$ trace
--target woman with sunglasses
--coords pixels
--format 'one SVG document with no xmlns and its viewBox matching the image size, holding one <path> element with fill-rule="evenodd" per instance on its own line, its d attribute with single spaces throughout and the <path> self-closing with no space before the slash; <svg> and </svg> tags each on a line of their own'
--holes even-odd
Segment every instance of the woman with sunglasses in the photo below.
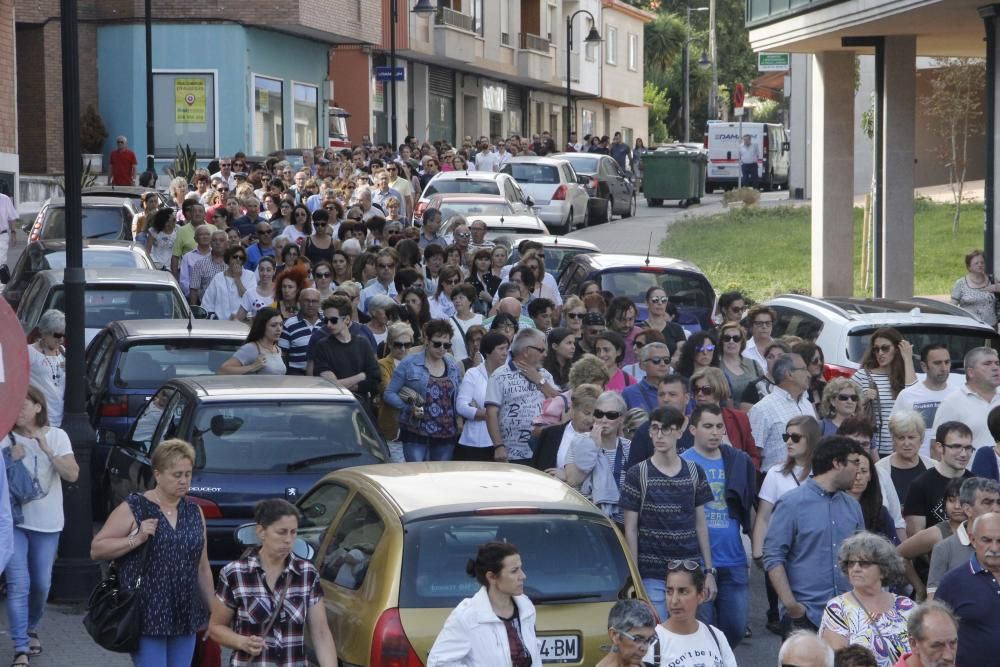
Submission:
<svg viewBox="0 0 1000 667">
<path fill-rule="evenodd" d="M 697 370 L 691 378 L 691 392 L 697 405 L 717 404 L 721 409 L 726 433 L 725 442 L 748 455 L 758 473 L 760 472 L 761 455 L 753 436 L 747 413 L 730 406 L 730 387 L 723 373 L 719 368 L 709 367 Z"/>
<path fill-rule="evenodd" d="M 719 340 L 722 350 L 719 366 L 723 372 L 731 388 L 732 395 L 738 399 L 742 396 L 747 386 L 758 380 L 763 374 L 763 370 L 757 362 L 741 355 L 747 344 L 747 334 L 739 322 L 727 321 L 719 327 Z"/>
<path fill-rule="evenodd" d="M 235 319 L 246 291 L 256 288 L 256 275 L 252 272 L 244 269 L 247 256 L 245 249 L 240 246 L 231 246 L 225 251 L 224 258 L 227 267 L 212 278 L 201 299 L 201 305 L 210 312 L 215 314 L 218 319 Z"/>
<path fill-rule="evenodd" d="M 656 620 L 650 605 L 643 600 L 627 599 L 616 602 L 609 613 L 608 624 L 608 634 L 611 642 L 609 654 L 597 663 L 596 667 L 641 667 L 645 664 L 644 657 L 657 640 L 655 628 Z"/>
<path fill-rule="evenodd" d="M 318 210 L 313 215 L 313 222 L 314 232 L 306 239 L 303 250 L 304 255 L 311 260 L 314 265 L 321 260 L 331 260 L 338 244 L 334 242 L 330 220 L 330 214 L 325 210 Z"/>
<path fill-rule="evenodd" d="M 309 236 L 313 233 L 312 222 L 312 215 L 308 208 L 303 204 L 299 204 L 293 207 L 291 218 L 292 224 L 284 228 L 281 235 L 289 239 L 290 242 L 302 247 Z"/>
<path fill-rule="evenodd" d="M 624 481 L 631 441 L 624 437 L 622 431 L 623 420 L 628 406 L 617 391 L 603 391 L 595 402 L 593 410 L 593 424 L 590 433 L 579 434 L 571 443 L 566 456 L 565 481 L 580 491 L 610 518 L 624 532 L 624 521 L 622 511 L 618 506 L 621 486 Z"/>
<path fill-rule="evenodd" d="M 483 362 L 467 370 L 461 382 L 456 401 L 456 410 L 464 419 L 464 426 L 454 453 L 454 461 L 483 461 L 492 462 L 494 458 L 494 450 L 492 440 L 489 434 L 486 419 L 486 393 L 489 376 L 506 362 L 510 344 L 506 337 L 496 332 L 492 332 L 482 336 L 478 346 L 482 352 Z"/>
<path fill-rule="evenodd" d="M 833 379 L 825 386 L 817 413 L 822 416 L 821 423 L 822 435 L 826 436 L 835 434 L 844 420 L 850 417 L 857 417 L 865 415 L 866 398 L 849 378 L 839 377 Z"/>
<path fill-rule="evenodd" d="M 709 598 L 704 585 L 706 577 L 699 562 L 691 560 L 668 561 L 666 577 L 666 602 L 668 619 L 656 627 L 656 641 L 646 654 L 645 661 L 658 667 L 694 664 L 686 661 L 686 656 L 698 656 L 698 663 L 723 667 L 737 667 L 737 662 L 724 633 L 714 626 L 703 623 L 697 619 L 698 606 Z"/>
<path fill-rule="evenodd" d="M 645 300 L 647 307 L 648 315 L 647 319 L 640 323 L 639 327 L 655 330 L 662 334 L 672 357 L 679 343 L 687 339 L 687 335 L 684 329 L 670 317 L 667 311 L 668 303 L 668 297 L 665 290 L 659 286 L 653 286 L 646 291 Z"/>
<path fill-rule="evenodd" d="M 324 260 L 319 260 L 313 266 L 313 274 L 314 282 L 313 287 L 319 291 L 321 299 L 325 299 L 332 295 L 334 288 L 332 279 L 333 275 L 333 269 L 330 261 Z"/>
<path fill-rule="evenodd" d="M 451 299 L 452 294 L 462 279 L 460 270 L 452 266 L 443 266 L 438 275 L 437 288 L 433 297 L 429 303 L 431 318 L 447 320 L 455 315 L 457 311 Z"/>
<path fill-rule="evenodd" d="M 398 364 L 408 355 L 414 344 L 414 332 L 406 322 L 396 322 L 389 325 L 385 349 L 385 354 L 378 362 L 381 374 L 381 386 L 387 387 Z M 386 404 L 380 394 L 375 400 L 378 410 L 377 427 L 386 441 L 395 450 L 402 452 L 402 444 L 398 441 L 399 431 L 399 411 Z"/>
<path fill-rule="evenodd" d="M 400 437 L 406 462 L 451 460 L 459 433 L 457 419 L 456 400 L 461 381 L 461 368 L 451 355 L 453 328 L 447 320 L 433 319 L 425 327 L 426 343 L 422 352 L 408 356 L 397 365 L 390 382 L 383 395 L 385 403 L 400 411 Z"/>
<path fill-rule="evenodd" d="M 244 294 L 239 308 L 234 319 L 243 322 L 253 319 L 258 311 L 275 302 L 274 291 L 275 262 L 273 257 L 266 256 L 261 258 L 257 265 L 256 272 L 257 283 L 254 289 L 248 289 Z"/>
<path fill-rule="evenodd" d="M 714 335 L 708 331 L 700 331 L 693 334 L 682 347 L 679 359 L 675 369 L 676 373 L 690 379 L 695 371 L 704 368 L 719 366 L 720 352 Z"/>
<path fill-rule="evenodd" d="M 812 416 L 800 415 L 794 417 L 787 422 L 783 439 L 789 452 L 785 463 L 775 466 L 767 471 L 758 494 L 758 507 L 752 535 L 752 558 L 759 567 L 763 567 L 763 546 L 773 509 L 779 498 L 789 491 L 801 485 L 811 475 L 813 454 L 821 437 L 820 425 Z M 769 607 L 767 614 L 767 628 L 773 632 L 781 634 L 778 606 L 778 597 L 770 582 L 769 578 L 765 576 L 765 583 Z"/>
<path fill-rule="evenodd" d="M 810 384 L 807 390 L 808 397 L 818 415 L 822 400 L 822 396 L 826 385 L 823 375 L 824 364 L 825 360 L 821 348 L 816 344 L 805 341 L 801 341 L 792 345 L 792 353 L 800 355 L 806 364 L 810 379 Z"/>
<path fill-rule="evenodd" d="M 875 331 L 871 336 L 869 346 L 864 355 L 860 369 L 850 378 L 874 405 L 872 411 L 875 429 L 874 447 L 880 457 L 893 453 L 892 438 L 889 428 L 889 419 L 894 407 L 895 399 L 903 388 L 915 384 L 917 379 L 914 368 L 912 344 L 905 340 L 897 330 L 892 328 L 883 328 Z"/>
<path fill-rule="evenodd" d="M 579 340 L 583 334 L 583 318 L 586 313 L 586 309 L 581 298 L 575 295 L 570 295 L 565 299 L 561 313 L 562 319 L 562 325 L 571 331 L 575 340 Z"/>
</svg>

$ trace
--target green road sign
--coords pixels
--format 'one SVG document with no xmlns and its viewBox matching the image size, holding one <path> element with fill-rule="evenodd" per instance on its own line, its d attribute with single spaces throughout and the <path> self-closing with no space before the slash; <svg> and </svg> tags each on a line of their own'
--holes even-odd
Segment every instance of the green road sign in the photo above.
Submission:
<svg viewBox="0 0 1000 667">
<path fill-rule="evenodd" d="M 758 64 L 758 71 L 762 72 L 775 71 L 787 71 L 790 67 L 790 53 L 773 53 L 763 52 L 757 54 Z"/>
</svg>

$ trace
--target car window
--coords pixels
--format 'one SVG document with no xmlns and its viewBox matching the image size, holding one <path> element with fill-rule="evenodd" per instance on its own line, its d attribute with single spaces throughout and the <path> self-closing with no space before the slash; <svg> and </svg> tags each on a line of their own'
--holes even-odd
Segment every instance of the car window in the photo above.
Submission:
<svg viewBox="0 0 1000 667">
<path fill-rule="evenodd" d="M 148 264 L 144 262 L 140 254 L 126 248 L 111 250 L 83 250 L 83 266 L 87 268 L 109 268 L 113 267 L 128 268 L 149 268 Z M 66 253 L 62 251 L 47 253 L 45 260 L 46 266 L 41 267 L 37 270 L 48 269 L 63 269 L 66 265 Z"/>
<path fill-rule="evenodd" d="M 777 318 L 772 335 L 777 338 L 788 335 L 796 336 L 806 340 L 815 340 L 823 329 L 823 322 L 817 318 L 797 310 L 780 306 L 775 308 Z"/>
<path fill-rule="evenodd" d="M 465 573 L 465 564 L 480 544 L 489 541 L 508 542 L 517 545 L 528 575 L 524 590 L 536 604 L 575 601 L 616 601 L 620 591 L 629 584 L 630 572 L 621 543 L 611 525 L 592 516 L 572 514 L 520 514 L 516 515 L 469 515 L 435 518 L 408 523 L 405 530 L 399 606 L 405 608 L 450 608 L 476 593 L 480 585 Z M 572 550 L 564 547 L 572 543 Z"/>
<path fill-rule="evenodd" d="M 37 322 L 41 315 L 44 302 L 44 296 L 43 292 L 47 287 L 47 281 L 41 280 L 33 280 L 23 296 L 18 308 L 18 317 L 21 322 L 33 326 Z"/>
<path fill-rule="evenodd" d="M 370 561 L 384 532 L 385 526 L 380 516 L 364 497 L 356 495 L 336 527 L 320 565 L 321 577 L 337 585 L 353 590 L 359 589 L 364 582 Z"/>
<path fill-rule="evenodd" d="M 504 191 L 504 195 L 507 200 L 512 203 L 516 203 L 520 201 L 512 183 L 508 180 L 505 179 L 503 182 Z"/>
<path fill-rule="evenodd" d="M 711 306 L 713 297 L 710 286 L 702 279 L 688 273 L 660 272 L 635 269 L 634 270 L 608 271 L 600 276 L 602 289 L 610 291 L 616 295 L 627 297 L 636 303 L 643 303 L 648 289 L 654 286 L 662 287 L 668 295 L 671 302 L 679 306 L 707 308 Z"/>
<path fill-rule="evenodd" d="M 585 157 L 581 155 L 575 155 L 569 154 L 564 156 L 560 156 L 561 159 L 566 159 L 573 167 L 576 172 L 582 174 L 591 175 L 596 173 L 598 160 L 592 157 Z"/>
<path fill-rule="evenodd" d="M 495 195 L 502 194 L 496 180 L 450 179 L 443 179 L 428 184 L 423 196 L 428 197 L 434 194 L 441 193 L 453 193 Z"/>
<path fill-rule="evenodd" d="M 114 336 L 106 329 L 99 333 L 87 348 L 85 361 L 88 384 L 98 390 L 102 384 L 113 354 Z"/>
<path fill-rule="evenodd" d="M 299 524 L 298 536 L 311 544 L 315 549 L 319 550 L 321 538 L 331 523 L 337 517 L 349 494 L 349 489 L 339 484 L 333 483 L 326 483 L 315 487 L 297 504 L 302 514 L 302 519 Z"/>
<path fill-rule="evenodd" d="M 505 173 L 509 173 L 521 184 L 556 184 L 560 182 L 558 170 L 557 166 L 532 163 L 515 163 L 506 165 Z"/>
<path fill-rule="evenodd" d="M 197 409 L 192 432 L 192 444 L 203 450 L 203 460 L 199 467 L 209 471 L 233 473 L 248 472 L 324 472 L 340 467 L 345 463 L 356 465 L 385 461 L 384 446 L 366 417 L 360 415 L 360 407 L 355 402 L 308 402 L 297 401 L 250 401 L 238 403 L 204 403 Z"/>
<path fill-rule="evenodd" d="M 105 207 L 86 207 L 82 208 L 83 226 L 83 238 L 89 238 L 118 239 L 124 237 L 125 208 L 121 207 L 103 206 Z M 49 210 L 49 215 L 41 235 L 41 239 L 62 239 L 66 238 L 65 225 L 65 208 L 53 208 Z"/>
<path fill-rule="evenodd" d="M 242 344 L 243 340 L 206 339 L 193 340 L 164 341 L 153 343 L 136 343 L 128 347 L 119 358 L 114 380 L 116 387 L 136 389 L 153 389 L 174 378 L 216 374 L 219 368 Z"/>
<path fill-rule="evenodd" d="M 137 447 L 144 452 L 149 452 L 153 441 L 153 437 L 165 409 L 176 391 L 173 387 L 164 387 L 157 391 L 154 395 L 140 411 L 134 426 L 131 437 L 132 445 Z"/>
<path fill-rule="evenodd" d="M 88 286 L 85 293 L 85 327 L 90 328 L 100 328 L 112 321 L 143 319 L 176 319 L 185 317 L 186 313 L 178 292 L 168 286 L 159 287 L 155 286 L 136 288 L 132 286 L 123 285 L 97 288 Z M 49 298 L 48 308 L 54 308 L 65 312 L 63 285 L 56 286 Z"/>
<path fill-rule="evenodd" d="M 180 437 L 181 433 L 180 429 L 185 410 L 188 404 L 188 399 L 180 392 L 176 392 L 176 395 L 167 407 L 166 411 L 169 416 L 165 419 L 161 419 L 161 426 L 159 432 L 154 435 L 154 442 L 158 443 L 164 440 L 173 438 Z"/>
<path fill-rule="evenodd" d="M 950 353 L 953 372 L 964 372 L 963 360 L 966 353 L 976 347 L 989 347 L 1000 351 L 1000 336 L 995 332 L 976 329 L 929 324 L 896 325 L 892 326 L 908 341 L 912 344 L 915 353 L 932 342 L 946 345 Z M 870 337 L 877 327 L 865 326 L 850 330 L 847 339 L 847 352 L 849 360 L 860 364 L 870 342 Z"/>
<path fill-rule="evenodd" d="M 578 264 L 570 264 L 559 277 L 559 291 L 564 296 L 576 293 L 578 282 L 577 276 L 581 274 L 583 270 L 581 266 Z"/>
</svg>

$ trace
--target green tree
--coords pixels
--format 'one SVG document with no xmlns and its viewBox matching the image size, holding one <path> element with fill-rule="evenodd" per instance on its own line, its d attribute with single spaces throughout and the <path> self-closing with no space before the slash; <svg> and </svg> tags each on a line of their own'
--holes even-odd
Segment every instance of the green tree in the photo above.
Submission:
<svg viewBox="0 0 1000 667">
<path fill-rule="evenodd" d="M 668 125 L 670 109 L 670 102 L 666 90 L 658 87 L 650 81 L 646 81 L 644 85 L 644 102 L 650 105 L 648 126 L 649 130 L 649 144 L 658 143 L 664 143 L 669 141 Z"/>
</svg>

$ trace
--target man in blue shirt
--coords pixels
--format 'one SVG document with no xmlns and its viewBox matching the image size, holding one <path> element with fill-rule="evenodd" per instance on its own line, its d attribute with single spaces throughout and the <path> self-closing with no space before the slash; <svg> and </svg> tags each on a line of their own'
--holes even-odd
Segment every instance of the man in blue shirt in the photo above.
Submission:
<svg viewBox="0 0 1000 667">
<path fill-rule="evenodd" d="M 752 461 L 747 454 L 723 442 L 726 432 L 721 408 L 713 403 L 696 407 L 689 420 L 689 430 L 693 437 L 693 446 L 680 455 L 682 459 L 698 464 L 706 476 L 714 498 L 704 506 L 718 593 L 714 600 L 702 603 L 697 611 L 699 619 L 722 630 L 731 646 L 735 647 L 743 638 L 747 622 L 749 602 L 749 574 L 746 554 L 741 535 L 741 526 L 749 535 L 751 527 L 751 513 L 756 500 L 756 476 Z"/>
<path fill-rule="evenodd" d="M 648 412 L 658 407 L 657 392 L 657 387 L 669 372 L 670 356 L 669 350 L 665 343 L 654 342 L 645 344 L 639 351 L 638 355 L 642 368 L 646 375 L 639 382 L 624 389 L 622 395 L 629 409 L 642 408 Z"/>
<path fill-rule="evenodd" d="M 838 551 L 843 540 L 865 527 L 862 511 L 857 501 L 845 492 L 853 485 L 863 453 L 862 447 L 851 439 L 841 436 L 830 436 L 819 441 L 813 460 L 813 477 L 780 498 L 774 508 L 763 546 L 764 567 L 781 603 L 785 633 L 800 629 L 816 630 L 819 626 L 825 606 L 831 598 L 849 591 L 851 587 L 838 565 Z"/>
<path fill-rule="evenodd" d="M 950 571 L 942 578 L 935 595 L 935 600 L 947 603 L 961 620 L 958 633 L 957 667 L 976 667 L 995 664 L 1000 650 L 1000 589 L 1000 513 L 989 513 L 978 517 L 972 524 L 972 531 L 975 554 L 969 562 Z"/>
</svg>

